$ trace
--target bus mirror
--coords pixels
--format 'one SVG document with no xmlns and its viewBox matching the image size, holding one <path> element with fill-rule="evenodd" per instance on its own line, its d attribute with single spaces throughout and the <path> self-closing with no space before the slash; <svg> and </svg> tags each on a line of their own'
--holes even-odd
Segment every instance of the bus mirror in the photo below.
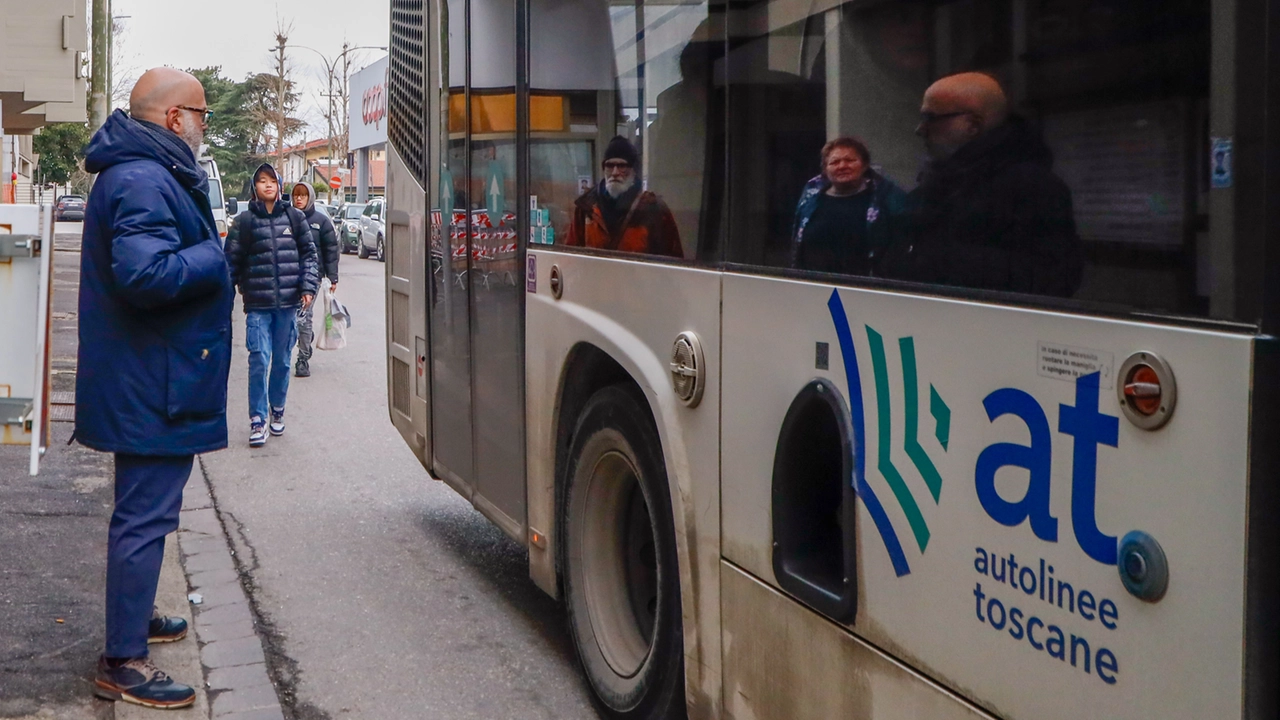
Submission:
<svg viewBox="0 0 1280 720">
<path fill-rule="evenodd" d="M 852 622 L 857 609 L 856 538 L 856 497 L 853 485 L 852 436 L 849 429 L 849 410 L 838 389 L 827 380 L 817 379 L 805 386 L 793 401 L 784 418 L 776 449 L 772 479 L 773 567 L 778 582 L 785 591 L 836 621 Z"/>
</svg>

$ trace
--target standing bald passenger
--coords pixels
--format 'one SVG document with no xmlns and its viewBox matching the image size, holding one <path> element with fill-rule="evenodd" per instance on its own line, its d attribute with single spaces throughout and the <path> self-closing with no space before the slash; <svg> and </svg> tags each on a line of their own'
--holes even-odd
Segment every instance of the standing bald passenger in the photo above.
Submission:
<svg viewBox="0 0 1280 720">
<path fill-rule="evenodd" d="M 1074 221 L 1070 189 L 1052 172 L 1053 155 L 1026 120 L 1010 112 L 1006 94 L 992 77 L 978 73 L 963 73 L 939 79 L 925 91 L 917 134 L 923 139 L 929 160 L 918 187 L 908 196 L 909 240 L 890 263 L 890 274 L 905 279 L 948 285 L 1066 297 L 1072 295 L 1080 284 L 1082 269 L 1081 247 Z"/>
<path fill-rule="evenodd" d="M 148 643 L 178 641 L 188 633 L 185 620 L 156 616 L 154 605 L 166 534 L 177 530 L 183 490 L 193 466 L 194 455 L 227 447 L 226 402 L 231 346 L 230 319 L 233 297 L 229 270 L 210 208 L 207 177 L 196 161 L 208 114 L 203 87 L 194 76 L 167 67 L 145 72 L 131 91 L 129 114 L 116 110 L 92 139 L 86 151 L 86 169 L 98 175 L 89 198 L 83 232 L 75 438 L 88 447 L 115 454 L 115 507 L 109 527 L 105 648 L 98 665 L 94 691 L 101 697 L 164 709 L 187 707 L 195 701 L 195 690 L 171 679 L 148 658 Z"/>
</svg>

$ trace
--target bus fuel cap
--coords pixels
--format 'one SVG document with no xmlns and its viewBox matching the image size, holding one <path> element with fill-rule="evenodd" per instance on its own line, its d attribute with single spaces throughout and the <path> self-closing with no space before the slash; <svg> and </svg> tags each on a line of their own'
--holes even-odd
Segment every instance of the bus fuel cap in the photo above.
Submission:
<svg viewBox="0 0 1280 720">
<path fill-rule="evenodd" d="M 1176 404 L 1176 382 L 1169 364 L 1153 352 L 1142 351 L 1132 354 L 1122 365 L 1118 375 L 1117 394 L 1123 413 L 1134 425 L 1146 430 L 1156 430 L 1166 424 L 1172 415 Z"/>
<path fill-rule="evenodd" d="M 1128 533 L 1121 539 L 1119 547 L 1117 565 L 1120 577 L 1126 589 L 1137 598 L 1149 602 L 1158 602 L 1164 595 L 1168 586 L 1169 572 L 1167 559 L 1160 544 L 1146 532 L 1136 530 Z"/>
</svg>

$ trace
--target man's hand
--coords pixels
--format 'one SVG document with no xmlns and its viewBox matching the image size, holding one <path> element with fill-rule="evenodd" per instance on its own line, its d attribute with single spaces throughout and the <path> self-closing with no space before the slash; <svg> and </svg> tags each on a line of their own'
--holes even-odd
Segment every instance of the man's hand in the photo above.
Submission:
<svg viewBox="0 0 1280 720">
<path fill-rule="evenodd" d="M 331 282 L 330 289 L 331 292 L 335 292 L 335 294 L 338 287 L 338 283 L 336 282 Z"/>
<path fill-rule="evenodd" d="M 314 299 L 314 295 L 310 294 L 303 294 L 301 299 L 303 309 L 306 310 L 310 308 Z"/>
</svg>

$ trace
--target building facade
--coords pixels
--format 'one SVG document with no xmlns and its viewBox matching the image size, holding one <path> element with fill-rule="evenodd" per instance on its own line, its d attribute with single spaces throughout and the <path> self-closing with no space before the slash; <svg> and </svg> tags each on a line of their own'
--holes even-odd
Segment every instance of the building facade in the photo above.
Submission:
<svg viewBox="0 0 1280 720">
<path fill-rule="evenodd" d="M 87 122 L 86 98 L 85 57 L 89 47 L 86 21 L 87 5 L 83 0 L 0 0 L 0 70 L 0 202 L 33 202 L 35 198 L 31 185 L 38 158 L 31 152 L 31 135 L 50 122 Z"/>
</svg>

